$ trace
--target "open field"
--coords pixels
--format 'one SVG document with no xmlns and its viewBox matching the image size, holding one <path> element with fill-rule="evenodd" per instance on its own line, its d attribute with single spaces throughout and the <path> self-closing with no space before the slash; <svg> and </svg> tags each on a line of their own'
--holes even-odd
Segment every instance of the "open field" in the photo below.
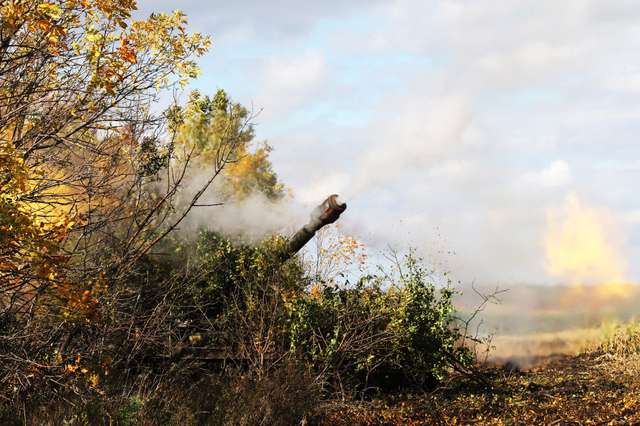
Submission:
<svg viewBox="0 0 640 426">
<path fill-rule="evenodd" d="M 330 404 L 317 419 L 318 424 L 347 425 L 351 424 L 372 425 L 475 424 L 499 425 L 510 424 L 546 424 L 550 425 L 587 424 L 606 424 L 617 425 L 638 424 L 640 420 L 640 362 L 638 325 L 616 327 L 586 352 L 576 355 L 539 356 L 537 366 L 522 371 L 511 363 L 502 367 L 488 366 L 473 380 L 467 377 L 457 376 L 430 393 L 415 395 L 402 395 L 366 402 L 346 404 Z"/>
<path fill-rule="evenodd" d="M 640 286 L 632 284 L 606 285 L 596 286 L 518 286 L 498 287 L 503 291 L 477 316 L 482 322 L 480 329 L 483 333 L 499 335 L 520 335 L 530 333 L 541 333 L 554 332 L 572 329 L 585 329 L 597 327 L 606 322 L 626 322 L 640 314 Z M 482 299 L 472 288 L 465 288 L 455 303 L 462 312 L 472 312 Z M 495 289 L 491 287 L 481 287 L 476 290 L 483 294 L 489 294 Z"/>
<path fill-rule="evenodd" d="M 483 337 L 490 336 L 490 351 L 480 357 L 492 365 L 501 365 L 509 362 L 521 368 L 531 367 L 540 360 L 561 355 L 576 355 L 592 347 L 604 339 L 608 339 L 615 331 L 619 325 L 634 320 L 640 312 L 640 287 L 634 285 L 600 286 L 527 286 L 515 287 L 500 294 L 495 302 L 487 304 L 470 328 Z M 475 291 L 465 291 L 458 301 L 458 307 L 464 312 L 471 312 L 481 299 Z M 480 293 L 489 293 L 488 289 L 480 289 Z"/>
<path fill-rule="evenodd" d="M 506 369 L 487 370 L 490 386 L 481 386 L 459 378 L 432 393 L 421 395 L 410 395 L 369 402 L 331 405 L 316 422 L 325 425 L 377 425 L 480 424 L 493 425 L 516 424 L 531 425 L 536 424 L 561 425 L 576 424 L 612 424 L 624 425 L 640 423 L 640 384 L 636 375 L 622 373 L 618 367 L 620 361 L 598 352 L 577 356 L 567 356 L 556 360 L 547 365 L 523 372 Z M 637 358 L 632 364 L 638 366 Z"/>
<path fill-rule="evenodd" d="M 502 365 L 510 363 L 522 368 L 528 368 L 551 357 L 566 355 L 576 355 L 597 344 L 612 326 L 604 326 L 600 328 L 574 329 L 555 332 L 537 333 L 531 333 L 518 336 L 514 335 L 495 336 L 491 342 L 492 348 L 485 358 L 490 365 Z"/>
<path fill-rule="evenodd" d="M 607 293 L 604 287 L 571 288 L 567 287 L 520 287 L 504 294 L 500 303 L 488 305 L 482 313 L 481 330 L 492 330 L 491 349 L 485 357 L 482 369 L 476 377 L 456 376 L 431 393 L 398 395 L 365 402 L 329 405 L 316 419 L 318 424 L 347 425 L 351 424 L 372 425 L 480 424 L 484 425 L 527 424 L 567 425 L 572 424 L 602 424 L 623 425 L 640 423 L 640 342 L 637 322 L 624 323 L 637 315 L 640 293 L 637 287 L 627 286 L 621 292 Z M 468 294 L 461 302 L 469 308 L 479 300 Z"/>
</svg>

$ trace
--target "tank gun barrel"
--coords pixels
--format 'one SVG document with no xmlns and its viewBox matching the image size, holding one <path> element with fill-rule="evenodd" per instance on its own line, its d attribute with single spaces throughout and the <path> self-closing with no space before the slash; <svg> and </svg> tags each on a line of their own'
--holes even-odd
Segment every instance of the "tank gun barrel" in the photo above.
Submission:
<svg viewBox="0 0 640 426">
<path fill-rule="evenodd" d="M 301 250 L 315 234 L 318 230 L 327 225 L 335 222 L 346 209 L 347 207 L 346 203 L 340 201 L 337 194 L 332 194 L 313 210 L 311 214 L 310 221 L 294 234 L 288 242 L 285 256 L 285 260 L 291 257 Z"/>
</svg>

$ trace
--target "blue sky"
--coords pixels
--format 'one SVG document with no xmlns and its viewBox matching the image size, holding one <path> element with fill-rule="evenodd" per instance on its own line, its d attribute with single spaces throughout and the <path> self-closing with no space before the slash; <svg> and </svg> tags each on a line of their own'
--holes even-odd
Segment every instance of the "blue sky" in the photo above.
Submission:
<svg viewBox="0 0 640 426">
<path fill-rule="evenodd" d="M 324 1 L 314 2 L 242 0 L 237 2 L 145 0 L 140 3 L 141 13 L 179 8 L 188 14 L 193 29 L 213 35 L 213 50 L 199 62 L 204 74 L 191 86 L 209 94 L 222 87 L 237 101 L 261 110 L 256 133 L 274 147 L 273 159 L 277 172 L 301 203 L 311 203 L 334 191 L 345 194 L 351 206 L 343 222 L 346 230 L 372 247 L 415 245 L 432 262 L 443 265 L 463 280 L 504 284 L 562 282 L 571 278 L 551 273 L 544 251 L 552 217 L 571 225 L 575 218 L 561 216 L 575 198 L 599 230 L 605 250 L 622 259 L 625 280 L 640 281 L 640 206 L 635 183 L 640 181 L 640 49 L 640 2 L 628 0 L 473 0 Z"/>
</svg>

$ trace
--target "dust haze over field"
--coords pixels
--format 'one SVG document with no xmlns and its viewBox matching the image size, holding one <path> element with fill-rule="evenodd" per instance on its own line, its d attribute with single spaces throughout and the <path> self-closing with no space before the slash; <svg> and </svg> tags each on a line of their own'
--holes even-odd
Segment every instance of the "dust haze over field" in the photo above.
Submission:
<svg viewBox="0 0 640 426">
<path fill-rule="evenodd" d="M 611 220 L 610 212 L 584 205 L 576 194 L 569 194 L 562 206 L 547 211 L 547 225 L 544 240 L 546 272 L 557 280 L 557 286 L 504 286 L 509 290 L 499 295 L 494 304 L 489 304 L 481 316 L 483 324 L 477 324 L 484 333 L 494 333 L 493 350 L 489 358 L 500 360 L 510 360 L 524 366 L 530 365 L 539 357 L 554 355 L 579 353 L 602 338 L 603 332 L 619 323 L 637 319 L 640 300 L 640 287 L 628 280 L 628 261 L 623 254 L 623 240 L 619 230 Z M 459 303 L 463 310 L 470 311 L 483 299 L 474 291 L 467 291 Z M 485 286 L 479 291 L 489 295 L 494 289 Z"/>
</svg>

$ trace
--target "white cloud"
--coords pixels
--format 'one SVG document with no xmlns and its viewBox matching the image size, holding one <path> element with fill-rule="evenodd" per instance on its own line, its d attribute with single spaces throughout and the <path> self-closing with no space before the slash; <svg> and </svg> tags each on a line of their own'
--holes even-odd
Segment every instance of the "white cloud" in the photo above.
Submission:
<svg viewBox="0 0 640 426">
<path fill-rule="evenodd" d="M 283 116 L 307 101 L 311 97 L 317 94 L 327 77 L 327 68 L 324 57 L 319 51 L 308 51 L 298 56 L 290 57 L 277 57 L 267 60 L 263 65 L 261 81 L 259 92 L 256 96 L 255 101 L 265 112 L 265 117 Z"/>
<path fill-rule="evenodd" d="M 422 96 L 407 96 L 394 100 L 385 100 L 384 107 L 378 114 L 378 125 L 373 127 L 369 139 L 369 144 L 353 171 L 353 187 L 350 189 L 356 193 L 387 182 L 391 182 L 404 173 L 428 169 L 457 151 L 458 147 L 464 143 L 464 134 L 471 121 L 470 109 L 466 98 L 454 95 L 432 98 L 426 93 Z"/>
<path fill-rule="evenodd" d="M 571 64 L 578 56 L 578 51 L 570 47 L 535 41 L 506 51 L 492 51 L 481 57 L 478 61 L 478 68 L 490 77 L 504 84 L 512 83 L 520 84 L 524 81 L 535 81 L 546 77 L 552 72 L 560 68 L 564 65 Z"/>
<path fill-rule="evenodd" d="M 636 226 L 640 225 L 640 209 L 635 209 L 625 213 L 623 218 L 625 222 L 626 222 L 631 225 Z"/>
<path fill-rule="evenodd" d="M 152 12 L 179 9 L 183 11 L 190 17 L 190 21 L 197 30 L 210 33 L 217 37 L 224 37 L 231 32 L 240 31 L 245 34 L 252 34 L 258 42 L 268 40 L 281 43 L 287 39 L 301 37 L 307 34 L 320 20 L 342 15 L 368 5 L 376 4 L 377 0 L 357 0 L 343 1 L 327 0 L 320 2 L 301 2 L 293 0 L 275 0 L 267 2 L 260 0 L 238 0 L 231 2 L 224 2 L 196 0 L 139 0 L 139 15 L 145 16 Z"/>
<path fill-rule="evenodd" d="M 556 160 L 543 170 L 525 173 L 522 178 L 523 183 L 528 186 L 559 187 L 566 186 L 571 180 L 571 170 L 567 162 L 562 160 Z"/>
<path fill-rule="evenodd" d="M 604 84 L 604 88 L 615 91 L 619 91 L 627 93 L 636 94 L 640 93 L 640 73 L 632 73 L 630 74 L 626 74 L 615 76 L 609 76 L 605 78 Z"/>
<path fill-rule="evenodd" d="M 265 67 L 265 82 L 268 89 L 273 90 L 294 91 L 300 91 L 311 85 L 315 84 L 324 76 L 326 69 L 324 58 L 319 52 L 307 52 L 300 56 L 292 58 L 275 58 L 268 61 Z"/>
</svg>

